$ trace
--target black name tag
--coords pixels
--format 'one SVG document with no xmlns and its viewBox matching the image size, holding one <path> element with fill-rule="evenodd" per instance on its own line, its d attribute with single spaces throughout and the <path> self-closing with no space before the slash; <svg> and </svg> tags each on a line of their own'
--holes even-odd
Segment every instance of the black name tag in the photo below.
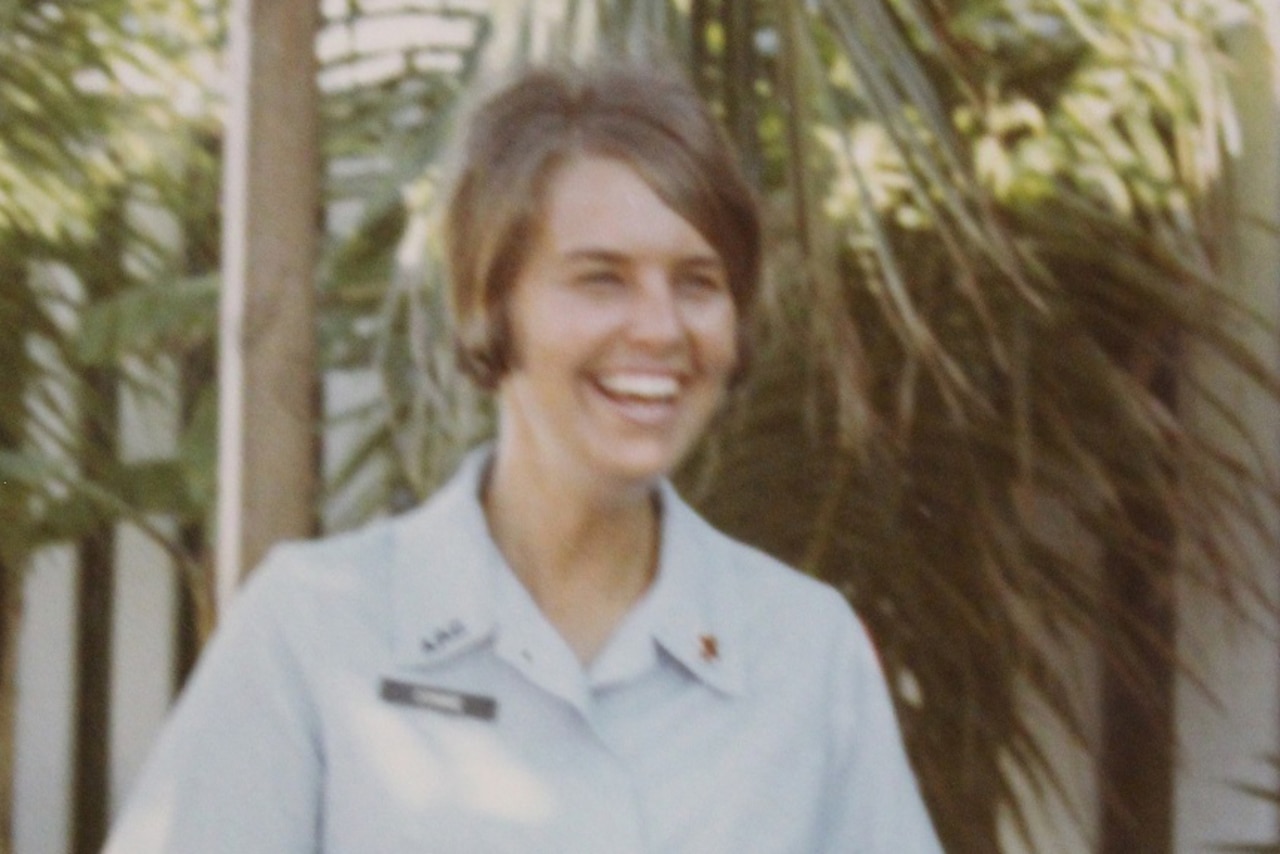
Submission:
<svg viewBox="0 0 1280 854">
<path fill-rule="evenodd" d="M 488 720 L 496 718 L 497 703 L 494 698 L 435 687 L 410 683 L 385 678 L 381 685 L 381 697 L 386 701 L 452 715 Z"/>
</svg>

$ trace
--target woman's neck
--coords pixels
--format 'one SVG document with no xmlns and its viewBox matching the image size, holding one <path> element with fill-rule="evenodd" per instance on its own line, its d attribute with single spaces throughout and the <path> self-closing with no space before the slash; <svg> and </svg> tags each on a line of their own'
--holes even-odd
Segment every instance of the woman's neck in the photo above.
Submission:
<svg viewBox="0 0 1280 854">
<path fill-rule="evenodd" d="M 499 447 L 488 476 L 484 496 L 485 511 L 492 536 L 510 566 L 541 609 L 585 664 L 596 656 L 623 617 L 648 588 L 656 571 L 658 544 L 657 510 L 652 487 L 605 491 L 549 477 L 526 459 L 502 454 Z"/>
</svg>

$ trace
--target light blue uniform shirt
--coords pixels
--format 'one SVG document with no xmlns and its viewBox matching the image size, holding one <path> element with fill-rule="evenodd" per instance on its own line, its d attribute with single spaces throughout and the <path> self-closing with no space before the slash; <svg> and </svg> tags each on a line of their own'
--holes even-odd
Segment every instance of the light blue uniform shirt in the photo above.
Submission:
<svg viewBox="0 0 1280 854">
<path fill-rule="evenodd" d="M 659 568 L 655 581 L 592 664 L 585 669 L 504 562 L 490 536 L 477 495 L 484 456 L 477 452 L 443 490 L 414 512 L 333 539 L 278 547 L 253 577 L 209 646 L 167 724 L 105 854 L 377 854 L 403 852 L 562 854 L 783 854 L 922 854 L 941 851 L 910 770 L 877 658 L 859 622 L 839 593 L 712 529 L 664 483 Z"/>
</svg>

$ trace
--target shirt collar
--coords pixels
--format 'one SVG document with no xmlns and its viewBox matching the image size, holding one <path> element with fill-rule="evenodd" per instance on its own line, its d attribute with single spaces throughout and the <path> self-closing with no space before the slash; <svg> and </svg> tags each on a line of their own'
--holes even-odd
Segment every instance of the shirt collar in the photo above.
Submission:
<svg viewBox="0 0 1280 854">
<path fill-rule="evenodd" d="M 493 576 L 504 567 L 504 559 L 490 536 L 479 498 L 480 483 L 489 455 L 480 449 L 467 455 L 453 478 L 421 506 L 397 519 L 393 537 L 391 583 L 395 662 L 401 666 L 432 665 L 451 658 L 491 637 L 496 622 Z"/>
<path fill-rule="evenodd" d="M 480 501 L 480 484 L 492 450 L 488 446 L 469 453 L 452 479 L 426 503 L 397 520 L 392 555 L 392 604 L 395 660 L 399 666 L 424 667 L 447 660 L 493 637 L 498 621 L 510 612 L 501 602 L 501 574 L 510 572 L 488 529 Z M 620 629 L 635 618 L 638 630 L 649 636 L 640 642 L 655 645 L 701 681 L 726 695 L 740 695 L 744 689 L 745 660 L 739 616 L 743 613 L 726 540 L 683 501 L 669 481 L 661 484 L 661 541 L 658 572 L 653 587 Z"/>
<path fill-rule="evenodd" d="M 743 610 L 738 586 L 733 580 L 734 570 L 723 535 L 713 529 L 680 496 L 668 481 L 661 484 L 662 532 L 658 575 L 646 603 L 653 637 L 664 652 L 705 683 L 723 693 L 737 696 L 744 690 L 745 659 L 740 621 Z"/>
</svg>

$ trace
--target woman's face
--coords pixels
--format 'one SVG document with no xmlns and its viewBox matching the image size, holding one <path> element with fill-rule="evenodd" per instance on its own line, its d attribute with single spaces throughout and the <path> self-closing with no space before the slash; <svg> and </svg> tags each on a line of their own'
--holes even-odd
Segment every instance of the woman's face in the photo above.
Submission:
<svg viewBox="0 0 1280 854">
<path fill-rule="evenodd" d="M 629 166 L 614 159 L 586 156 L 567 161 L 553 176 L 547 188 L 540 234 L 513 286 L 508 305 L 516 359 L 498 389 L 503 441 L 514 453 L 530 455 L 548 476 L 581 476 L 624 484 L 650 481 L 670 472 L 694 443 L 719 405 L 735 363 L 737 317 L 722 259 L 692 225 L 668 207 Z"/>
</svg>

